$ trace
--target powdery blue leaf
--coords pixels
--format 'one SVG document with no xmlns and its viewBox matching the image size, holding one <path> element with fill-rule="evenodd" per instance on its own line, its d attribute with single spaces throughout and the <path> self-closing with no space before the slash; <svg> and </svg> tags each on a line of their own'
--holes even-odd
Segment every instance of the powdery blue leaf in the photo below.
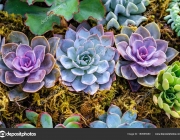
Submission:
<svg viewBox="0 0 180 140">
<path fill-rule="evenodd" d="M 119 115 L 120 118 L 122 116 L 122 112 L 118 106 L 112 105 L 111 105 L 108 110 L 107 112 L 111 114 L 113 113 Z"/>
<path fill-rule="evenodd" d="M 152 37 L 153 35 L 154 39 L 160 39 L 161 34 L 160 31 L 159 27 L 158 26 L 155 22 L 154 22 L 147 24 L 145 27 L 150 33 Z"/>
<path fill-rule="evenodd" d="M 95 83 L 97 79 L 93 74 L 84 74 L 81 79 L 81 82 L 86 85 L 91 85 Z"/>
<path fill-rule="evenodd" d="M 121 119 L 121 123 L 131 123 L 136 120 L 137 116 L 137 113 L 129 111 L 126 111 L 123 115 Z"/>
<path fill-rule="evenodd" d="M 78 92 L 83 90 L 88 87 L 86 86 L 88 85 L 83 84 L 81 81 L 81 77 L 76 77 L 76 79 L 72 82 L 72 86 L 74 89 L 75 90 Z"/>
<path fill-rule="evenodd" d="M 117 114 L 108 114 L 107 117 L 106 121 L 108 128 L 116 128 L 121 124 L 121 120 L 119 115 Z"/>
<path fill-rule="evenodd" d="M 107 128 L 107 127 L 106 123 L 105 123 L 101 121 L 95 121 L 91 123 L 90 124 L 90 128 Z"/>
<path fill-rule="evenodd" d="M 97 92 L 99 88 L 99 84 L 95 83 L 91 85 L 89 85 L 85 90 L 84 88 L 84 92 L 88 94 L 93 95 Z"/>
</svg>

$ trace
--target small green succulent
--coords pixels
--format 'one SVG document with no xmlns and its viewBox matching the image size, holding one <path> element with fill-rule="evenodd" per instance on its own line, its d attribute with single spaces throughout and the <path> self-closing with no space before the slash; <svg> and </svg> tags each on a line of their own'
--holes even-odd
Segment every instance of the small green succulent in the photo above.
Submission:
<svg viewBox="0 0 180 140">
<path fill-rule="evenodd" d="M 38 127 L 47 128 L 53 128 L 52 117 L 46 112 L 41 112 L 43 113 L 37 114 L 36 112 L 28 110 L 26 110 L 26 116 L 30 122 L 34 124 L 34 125 L 26 123 L 17 124 L 15 127 L 16 128 L 40 128 Z M 81 128 L 81 124 L 79 123 L 81 119 L 80 115 L 74 114 L 73 115 L 69 117 L 65 120 L 63 124 L 57 124 L 54 128 Z"/>
<path fill-rule="evenodd" d="M 180 35 L 180 18 L 179 14 L 180 10 L 179 4 L 180 6 L 180 0 L 172 0 L 170 4 L 169 3 L 169 8 L 165 11 L 170 12 L 168 13 L 170 14 L 163 18 L 168 22 L 166 23 L 171 24 L 171 28 L 176 32 L 179 37 Z"/>
<path fill-rule="evenodd" d="M 171 115 L 176 118 L 180 118 L 180 62 L 178 61 L 177 61 L 172 64 L 173 65 L 168 66 L 166 70 L 163 70 L 159 73 L 155 83 L 155 87 L 160 90 L 161 90 L 161 93 L 156 95 L 154 95 L 153 99 L 155 104 L 158 104 L 160 108 L 164 110 L 168 115 Z"/>
</svg>

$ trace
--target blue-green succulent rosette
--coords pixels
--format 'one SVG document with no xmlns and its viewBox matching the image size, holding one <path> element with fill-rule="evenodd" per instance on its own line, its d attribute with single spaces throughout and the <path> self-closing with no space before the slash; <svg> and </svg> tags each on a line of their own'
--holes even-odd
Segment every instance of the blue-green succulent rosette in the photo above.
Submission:
<svg viewBox="0 0 180 140">
<path fill-rule="evenodd" d="M 149 122 L 151 121 L 147 119 L 145 119 L 141 121 L 136 120 L 137 116 L 137 113 L 134 111 L 129 111 L 131 110 L 126 111 L 123 115 L 121 110 L 118 106 L 114 105 L 111 105 L 108 110 L 105 114 L 98 116 L 99 120 L 95 121 L 91 123 L 90 124 L 90 128 L 155 128 L 157 127 L 153 124 Z"/>
<path fill-rule="evenodd" d="M 108 30 L 113 27 L 117 29 L 121 28 L 120 27 L 120 25 L 126 26 L 129 24 L 130 24 L 134 25 L 139 26 L 142 22 L 147 20 L 147 18 L 141 15 L 142 13 L 146 11 L 146 6 L 148 6 L 150 2 L 148 1 L 150 0 L 102 0 L 103 3 L 106 9 L 107 13 L 106 17 L 101 21 L 98 23 L 103 24 L 107 24 L 107 28 Z"/>
<path fill-rule="evenodd" d="M 90 26 L 87 22 L 83 22 L 76 28 L 71 25 L 67 31 L 65 35 L 65 39 L 61 39 L 59 46 L 57 49 L 56 56 L 58 63 L 60 67 L 61 75 L 61 80 L 63 84 L 67 86 L 70 90 L 78 92 L 83 91 L 86 93 L 93 95 L 95 93 L 99 90 L 110 89 L 112 83 L 116 78 L 114 71 L 116 62 L 119 58 L 119 54 L 116 49 L 117 48 L 112 47 L 114 44 L 114 36 L 112 32 L 104 32 L 103 26 L 99 25 L 92 28 Z"/>
</svg>

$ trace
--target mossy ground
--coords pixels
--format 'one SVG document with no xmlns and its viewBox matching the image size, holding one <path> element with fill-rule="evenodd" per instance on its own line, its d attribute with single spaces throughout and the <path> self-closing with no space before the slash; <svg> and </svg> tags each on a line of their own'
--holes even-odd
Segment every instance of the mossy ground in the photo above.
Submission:
<svg viewBox="0 0 180 140">
<path fill-rule="evenodd" d="M 1 114 L 0 119 L 5 123 L 8 128 L 12 128 L 15 124 L 24 122 L 28 122 L 25 116 L 25 110 L 28 109 L 38 112 L 46 111 L 52 116 L 54 124 L 60 123 L 64 121 L 64 119 L 71 115 L 72 113 L 76 113 L 81 114 L 83 119 L 82 121 L 83 127 L 88 127 L 89 123 L 97 119 L 98 115 L 103 114 L 108 108 L 110 104 L 114 104 L 120 107 L 124 111 L 135 108 L 138 113 L 138 120 L 145 118 L 149 119 L 159 128 L 180 128 L 180 119 L 173 118 L 169 119 L 166 115 L 164 111 L 157 106 L 155 106 L 152 100 L 153 94 L 160 92 L 154 88 L 141 87 L 139 91 L 135 93 L 131 92 L 130 88 L 127 81 L 125 79 L 117 77 L 117 80 L 112 84 L 111 90 L 99 91 L 93 96 L 88 95 L 81 92 L 77 93 L 70 92 L 66 87 L 61 84 L 61 82 L 57 83 L 53 88 L 49 89 L 44 88 L 38 92 L 33 94 L 30 94 L 28 98 L 20 102 L 9 102 L 6 92 L 11 89 L 0 84 L 0 112 Z M 167 7 L 170 0 L 150 0 L 151 4 L 147 7 L 147 11 L 143 14 L 149 19 L 142 24 L 144 25 L 153 21 L 154 21 L 160 26 L 161 32 L 161 38 L 169 42 L 169 46 L 174 48 L 180 51 L 180 41 L 179 37 L 177 37 L 175 32 L 171 30 L 170 26 L 165 23 L 163 17 L 168 14 L 164 11 Z M 7 37 L 10 32 L 14 30 L 24 32 L 28 37 L 30 41 L 34 36 L 24 24 L 24 20 L 21 16 L 12 14 L 10 15 L 5 12 L 0 12 L 0 35 Z M 67 29 L 61 27 L 55 26 L 53 30 L 46 33 L 45 36 L 48 38 L 56 34 L 64 34 Z M 96 22 L 92 20 L 88 20 L 89 23 L 94 26 Z M 120 33 L 120 31 L 115 31 L 114 29 L 110 29 L 116 34 Z M 71 23 L 75 26 L 79 24 L 73 21 Z M 173 60 L 180 60 L 180 56 Z M 103 28 L 106 30 L 106 27 Z"/>
</svg>

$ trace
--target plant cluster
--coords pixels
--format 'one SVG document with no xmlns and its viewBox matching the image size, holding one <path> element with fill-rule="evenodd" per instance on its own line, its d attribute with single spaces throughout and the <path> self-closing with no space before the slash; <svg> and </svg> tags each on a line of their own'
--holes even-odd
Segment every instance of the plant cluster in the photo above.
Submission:
<svg viewBox="0 0 180 140">
<path fill-rule="evenodd" d="M 106 89 L 110 89 L 112 82 L 116 79 L 114 71 L 116 62 L 119 58 L 119 55 L 117 51 L 113 46 L 114 42 L 114 37 L 113 32 L 104 32 L 103 26 L 99 25 L 92 28 L 86 23 L 88 22 L 84 22 L 76 28 L 72 26 L 68 29 L 65 35 L 65 39 L 61 39 L 60 45 L 58 47 L 56 53 L 56 57 L 59 63 L 60 68 L 61 72 L 61 78 L 64 84 L 70 88 L 70 90 L 77 91 L 77 92 L 82 91 L 86 93 L 92 94 L 96 93 L 98 89 L 102 90 Z"/>
<path fill-rule="evenodd" d="M 118 52 L 120 53 L 124 60 L 119 60 L 116 65 L 116 69 L 115 71 L 117 75 L 123 77 L 128 80 L 132 81 L 137 79 L 137 82 L 141 85 L 149 87 L 154 87 L 155 79 L 160 70 L 164 69 L 167 67 L 166 63 L 168 63 L 179 54 L 179 52 L 173 48 L 169 47 L 168 46 L 168 42 L 160 39 L 161 33 L 160 35 L 160 30 L 157 24 L 153 22 L 148 24 L 144 27 L 142 26 L 138 27 L 135 31 L 135 32 L 129 27 L 124 26 L 121 31 L 121 34 L 116 35 L 115 38 L 115 42 Z M 138 86 L 131 90 L 136 91 Z"/>
<path fill-rule="evenodd" d="M 53 126 L 52 118 L 47 112 L 43 112 L 39 114 L 36 113 L 36 112 L 28 110 L 26 110 L 26 116 L 29 121 L 34 124 L 34 125 L 27 123 L 23 123 L 15 125 L 15 128 L 53 128 Z M 81 121 L 81 117 L 78 115 L 74 114 L 72 115 L 65 120 L 63 124 L 57 124 L 54 128 L 81 128 L 81 124 L 80 121 Z"/>
<path fill-rule="evenodd" d="M 52 28 L 54 24 L 59 25 L 63 22 L 62 20 L 70 21 L 70 20 L 74 18 L 77 22 L 83 22 L 81 21 L 86 20 L 90 17 L 91 17 L 97 20 L 101 20 L 104 16 L 105 12 L 104 8 L 100 0 L 94 0 L 88 1 L 90 0 L 84 0 L 79 2 L 79 0 L 27 0 L 7 0 L 4 11 L 8 11 L 8 13 L 22 14 L 20 15 L 27 17 L 27 20 L 25 21 L 25 25 L 29 27 L 32 33 L 36 35 L 41 35 L 54 28 Z M 35 4 L 36 2 L 40 2 L 45 4 L 47 6 L 40 6 Z"/>
<path fill-rule="evenodd" d="M 90 124 L 90 128 L 156 128 L 156 126 L 152 124 L 151 124 L 149 120 L 145 119 L 142 121 L 137 121 L 136 119 L 137 117 L 137 113 L 129 110 L 130 111 L 126 111 L 123 115 L 121 110 L 118 106 L 112 105 L 111 105 L 106 113 L 98 117 L 99 119 L 99 121 L 95 121 Z"/>
<path fill-rule="evenodd" d="M 161 93 L 159 94 L 154 95 L 153 100 L 154 98 L 154 102 L 157 106 L 157 103 L 159 107 L 164 110 L 167 114 L 171 115 L 176 118 L 180 118 L 180 62 L 178 61 L 176 61 L 165 70 L 160 71 L 157 77 L 155 87 L 161 91 Z"/>
<path fill-rule="evenodd" d="M 106 9 L 107 14 L 105 18 L 103 20 L 98 23 L 103 24 L 107 24 L 107 28 L 108 30 L 113 27 L 116 29 L 119 29 L 120 27 L 120 25 L 127 26 L 130 24 L 137 26 L 139 26 L 140 23 L 147 20 L 147 18 L 141 15 L 142 13 L 146 11 L 146 6 L 148 6 L 150 2 L 148 1 L 150 0 L 104 0 L 101 2 L 103 2 Z"/>
<path fill-rule="evenodd" d="M 169 8 L 165 11 L 170 12 L 168 13 L 170 14 L 163 18 L 168 22 L 166 23 L 171 24 L 171 28 L 177 33 L 177 36 L 180 36 L 180 18 L 179 14 L 180 10 L 179 4 L 180 6 L 180 0 L 172 0 L 169 5 Z"/>
</svg>

